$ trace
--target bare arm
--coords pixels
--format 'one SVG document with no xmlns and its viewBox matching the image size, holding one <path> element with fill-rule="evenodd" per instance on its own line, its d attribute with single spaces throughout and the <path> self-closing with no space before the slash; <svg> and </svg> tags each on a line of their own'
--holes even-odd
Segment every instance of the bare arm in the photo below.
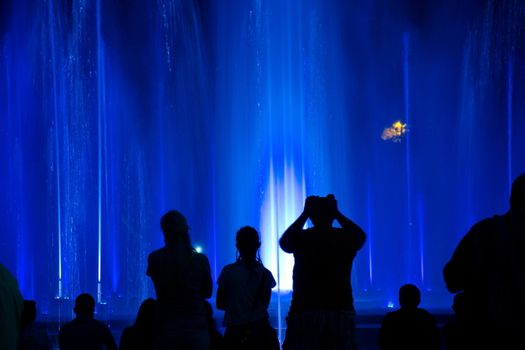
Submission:
<svg viewBox="0 0 525 350">
<path fill-rule="evenodd" d="M 305 201 L 305 203 L 303 211 L 300 215 L 288 228 L 281 237 L 279 242 L 281 247 L 285 252 L 289 253 L 293 253 L 296 247 L 297 241 L 303 230 L 303 228 L 311 213 L 312 209 L 312 204 L 316 197 L 317 196 L 308 196 Z"/>
<path fill-rule="evenodd" d="M 443 270 L 443 275 L 445 282 L 448 291 L 454 293 L 464 290 L 467 277 L 468 279 L 467 267 L 470 260 L 469 254 L 470 246 L 472 245 L 470 236 L 468 233 L 460 242 L 456 248 L 449 262 L 447 262 Z"/>
<path fill-rule="evenodd" d="M 200 254 L 205 262 L 205 263 L 202 264 L 204 265 L 203 282 L 201 290 L 201 296 L 206 299 L 210 298 L 212 296 L 213 284 L 212 280 L 210 267 L 208 259 L 205 255 L 201 254 Z"/>
<path fill-rule="evenodd" d="M 281 237 L 279 242 L 281 247 L 285 252 L 289 253 L 293 253 L 296 245 L 297 239 L 301 232 L 308 218 L 308 215 L 304 210 L 299 217 L 289 227 L 284 233 Z"/>
<path fill-rule="evenodd" d="M 341 226 L 344 230 L 350 232 L 353 236 L 353 241 L 355 245 L 359 249 L 362 247 L 366 239 L 366 235 L 364 231 L 356 224 L 344 215 L 337 209 L 334 215 L 335 219 Z"/>
<path fill-rule="evenodd" d="M 216 308 L 220 310 L 225 310 L 226 308 L 226 293 L 223 281 L 223 278 L 222 273 L 220 277 L 219 275 L 218 283 L 218 287 L 216 297 Z"/>
<path fill-rule="evenodd" d="M 326 197 L 331 200 L 331 209 L 334 219 L 339 223 L 343 230 L 351 235 L 352 244 L 356 249 L 360 249 L 363 245 L 366 239 L 366 235 L 364 231 L 356 224 L 347 217 L 340 212 L 338 208 L 337 201 L 334 195 L 331 194 Z"/>
</svg>

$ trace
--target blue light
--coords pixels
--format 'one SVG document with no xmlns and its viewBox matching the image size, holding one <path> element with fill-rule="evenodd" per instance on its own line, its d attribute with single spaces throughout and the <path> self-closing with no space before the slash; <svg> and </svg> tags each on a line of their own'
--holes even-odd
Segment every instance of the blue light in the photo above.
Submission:
<svg viewBox="0 0 525 350">
<path fill-rule="evenodd" d="M 154 292 L 146 273 L 147 253 L 163 245 L 157 222 L 164 211 L 173 208 L 185 212 L 192 227 L 191 239 L 211 260 L 215 278 L 223 266 L 235 260 L 235 232 L 243 225 L 257 226 L 262 239 L 261 258 L 277 279 L 276 293 L 292 289 L 293 256 L 279 250 L 278 238 L 301 212 L 306 195 L 335 193 L 342 211 L 369 233 L 366 245 L 357 255 L 352 276 L 357 306 L 383 307 L 400 285 L 408 279 L 433 290 L 427 301 L 450 305 L 440 272 L 458 240 L 475 220 L 504 211 L 508 204 L 508 188 L 514 176 L 525 169 L 525 137 L 525 124 L 518 122 L 525 108 L 515 96 L 524 89 L 524 55 L 512 33 L 525 24 L 515 18 L 500 18 L 505 13 L 518 13 L 515 1 L 507 11 L 492 13 L 492 7 L 456 11 L 457 1 L 442 1 L 443 11 L 428 11 L 429 21 L 421 24 L 402 11 L 384 11 L 374 2 L 328 2 L 320 0 L 259 0 L 208 1 L 205 9 L 196 2 L 178 0 L 138 1 L 124 7 L 113 1 L 48 2 L 27 12 L 30 0 L 12 1 L 12 16 L 0 29 L 0 97 L 0 164 L 5 165 L 0 176 L 0 211 L 5 232 L 0 245 L 0 255 L 13 264 L 24 293 L 40 299 L 59 298 L 72 300 L 81 290 L 96 294 L 98 299 L 141 300 Z M 377 132 L 392 122 L 394 115 L 411 126 L 402 143 L 381 142 Z M 491 27 L 494 31 L 479 31 L 465 26 L 465 22 Z M 450 21 L 444 14 L 475 17 L 468 21 Z"/>
</svg>

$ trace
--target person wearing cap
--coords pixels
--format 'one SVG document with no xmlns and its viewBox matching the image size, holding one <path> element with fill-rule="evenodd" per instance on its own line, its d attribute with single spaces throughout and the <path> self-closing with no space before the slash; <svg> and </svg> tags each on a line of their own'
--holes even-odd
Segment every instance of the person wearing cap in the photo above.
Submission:
<svg viewBox="0 0 525 350">
<path fill-rule="evenodd" d="M 523 335 L 525 328 L 525 173 L 515 179 L 512 185 L 510 199 L 510 207 L 506 213 L 482 220 L 473 225 L 457 246 L 451 258 L 445 266 L 443 272 L 447 289 L 452 293 L 463 292 L 463 319 L 466 326 L 465 336 L 471 347 L 479 349 L 525 349 L 525 339 Z"/>
<path fill-rule="evenodd" d="M 158 304 L 154 345 L 154 349 L 209 349 L 209 337 L 205 301 L 212 296 L 212 280 L 208 258 L 203 254 L 196 252 L 191 243 L 187 221 L 182 213 L 172 210 L 163 215 L 160 222 L 165 242 L 165 246 L 149 254 L 148 259 L 147 275 L 151 278 L 155 288 Z"/>
</svg>

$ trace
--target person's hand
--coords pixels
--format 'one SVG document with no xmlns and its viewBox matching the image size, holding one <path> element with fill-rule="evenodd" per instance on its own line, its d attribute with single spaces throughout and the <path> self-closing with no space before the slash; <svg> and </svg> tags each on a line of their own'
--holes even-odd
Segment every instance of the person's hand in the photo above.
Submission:
<svg viewBox="0 0 525 350">
<path fill-rule="evenodd" d="M 308 196 L 305 201 L 304 209 L 303 212 L 309 217 L 310 217 L 313 211 L 315 201 L 320 197 L 316 196 Z"/>
<path fill-rule="evenodd" d="M 337 201 L 334 195 L 333 194 L 329 194 L 325 197 L 327 198 L 328 208 L 328 212 L 329 212 L 331 217 L 335 217 L 335 216 L 337 213 L 338 212 Z"/>
</svg>

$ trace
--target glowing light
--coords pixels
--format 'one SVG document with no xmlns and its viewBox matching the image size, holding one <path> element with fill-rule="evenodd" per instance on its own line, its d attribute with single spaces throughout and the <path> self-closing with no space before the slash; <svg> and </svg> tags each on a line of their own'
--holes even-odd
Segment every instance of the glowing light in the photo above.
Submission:
<svg viewBox="0 0 525 350">
<path fill-rule="evenodd" d="M 296 173 L 293 162 L 285 162 L 282 174 L 275 174 L 273 161 L 271 161 L 269 170 L 268 185 L 261 211 L 261 220 L 260 224 L 263 237 L 261 253 L 264 264 L 272 273 L 277 281 L 276 289 L 280 292 L 291 291 L 293 286 L 293 278 L 292 280 L 294 260 L 293 255 L 286 253 L 280 249 L 278 241 L 283 232 L 293 223 L 302 210 L 306 191 L 305 186 L 303 169 Z"/>
<path fill-rule="evenodd" d="M 203 248 L 201 246 L 197 245 L 195 246 L 195 250 L 197 253 L 201 253 L 203 252 Z"/>
<path fill-rule="evenodd" d="M 394 308 L 394 303 L 391 301 L 389 301 L 387 305 L 387 308 Z"/>
<path fill-rule="evenodd" d="M 401 142 L 402 137 L 406 134 L 409 130 L 406 123 L 402 123 L 402 122 L 398 120 L 393 123 L 390 127 L 384 129 L 381 138 L 386 141 L 389 140 L 396 143 Z"/>
</svg>

